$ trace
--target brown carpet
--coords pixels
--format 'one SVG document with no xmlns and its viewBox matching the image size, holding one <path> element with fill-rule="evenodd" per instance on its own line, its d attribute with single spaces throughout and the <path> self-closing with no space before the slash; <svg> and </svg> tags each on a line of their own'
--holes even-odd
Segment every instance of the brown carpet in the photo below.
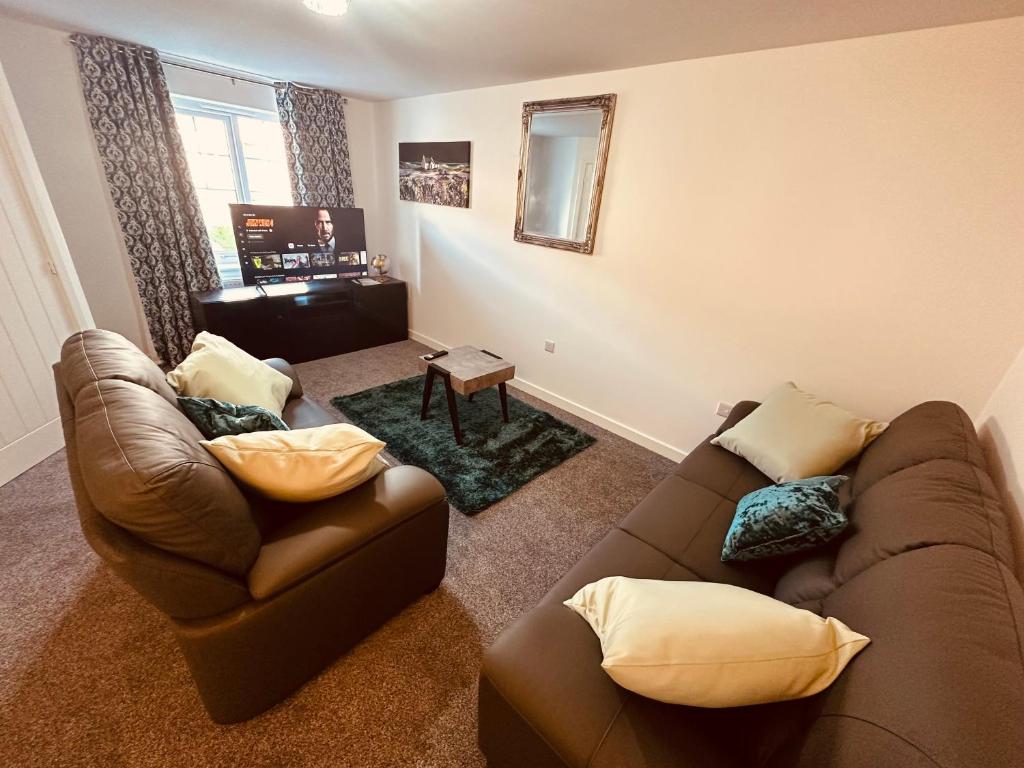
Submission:
<svg viewBox="0 0 1024 768">
<path fill-rule="evenodd" d="M 476 677 L 482 651 L 505 626 L 536 603 L 549 587 L 672 468 L 670 461 L 515 390 L 513 395 L 591 433 L 599 442 L 475 517 L 452 512 L 447 575 L 439 590 L 419 600 L 285 702 L 249 723 L 219 727 L 207 719 L 181 656 L 160 614 L 112 575 L 86 545 L 78 526 L 62 451 L 0 489 L 0 766 L 483 766 L 476 742 Z M 415 357 L 427 348 L 409 341 L 297 366 L 307 393 L 326 407 L 331 396 L 353 392 L 417 374 Z"/>
</svg>

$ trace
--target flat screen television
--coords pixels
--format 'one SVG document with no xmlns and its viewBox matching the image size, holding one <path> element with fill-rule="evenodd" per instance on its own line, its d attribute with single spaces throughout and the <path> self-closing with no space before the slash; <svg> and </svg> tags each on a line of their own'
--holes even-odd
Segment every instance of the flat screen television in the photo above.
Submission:
<svg viewBox="0 0 1024 768">
<path fill-rule="evenodd" d="M 292 283 L 321 279 L 329 279 L 368 274 L 363 209 L 304 206 L 277 206 L 246 204 L 230 204 L 231 216 L 244 285 Z"/>
</svg>

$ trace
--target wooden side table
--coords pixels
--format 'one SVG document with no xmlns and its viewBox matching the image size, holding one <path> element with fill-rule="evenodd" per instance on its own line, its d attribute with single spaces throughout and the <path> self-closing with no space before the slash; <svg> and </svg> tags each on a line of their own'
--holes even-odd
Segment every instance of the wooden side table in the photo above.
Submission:
<svg viewBox="0 0 1024 768">
<path fill-rule="evenodd" d="M 509 422 L 508 413 L 506 382 L 515 376 L 515 365 L 490 352 L 466 346 L 451 349 L 448 354 L 431 361 L 426 360 L 421 355 L 419 367 L 426 375 L 420 420 L 426 420 L 435 377 L 444 380 L 449 414 L 456 442 L 460 446 L 463 442 L 456 401 L 454 397 L 455 391 L 471 400 L 476 392 L 492 386 L 498 386 L 503 422 Z"/>
</svg>

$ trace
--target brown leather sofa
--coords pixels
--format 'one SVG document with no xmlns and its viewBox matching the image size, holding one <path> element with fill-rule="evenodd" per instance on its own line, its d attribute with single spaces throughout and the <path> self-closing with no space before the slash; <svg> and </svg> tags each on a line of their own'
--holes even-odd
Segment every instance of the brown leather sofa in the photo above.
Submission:
<svg viewBox="0 0 1024 768">
<path fill-rule="evenodd" d="M 429 473 L 411 466 L 392 467 L 348 493 L 312 504 L 269 503 L 238 488 L 223 467 L 198 444 L 201 434 L 179 408 L 161 370 L 123 337 L 107 331 L 88 330 L 68 338 L 54 371 L 67 448 L 67 458 L 82 528 L 90 545 L 115 573 L 167 616 L 210 716 L 222 724 L 247 719 L 280 701 L 413 600 L 438 586 L 445 572 L 449 507 L 442 487 Z M 282 359 L 267 362 L 293 379 L 292 390 L 282 417 L 294 429 L 338 421 L 304 394 L 295 372 Z M 148 543 L 161 536 L 161 547 Z"/>
<path fill-rule="evenodd" d="M 739 498 L 771 482 L 744 460 L 705 440 L 553 588 L 540 604 L 506 630 L 486 653 L 479 683 L 479 741 L 491 768 L 729 766 L 864 768 L 884 767 L 1007 768 L 1024 764 L 1024 593 L 1014 574 L 1009 522 L 988 474 L 972 423 L 957 405 L 931 401 L 899 416 L 845 473 L 852 476 L 841 492 L 852 523 L 842 538 L 826 548 L 800 556 L 747 563 L 722 563 L 719 552 Z M 742 708 L 711 710 L 661 704 L 618 688 L 602 670 L 599 642 L 585 621 L 561 603 L 587 583 L 612 575 L 657 579 L 706 580 L 742 586 L 844 622 L 873 639 L 828 690 L 804 700 Z M 742 402 L 721 429 L 731 426 L 757 405 Z"/>
</svg>

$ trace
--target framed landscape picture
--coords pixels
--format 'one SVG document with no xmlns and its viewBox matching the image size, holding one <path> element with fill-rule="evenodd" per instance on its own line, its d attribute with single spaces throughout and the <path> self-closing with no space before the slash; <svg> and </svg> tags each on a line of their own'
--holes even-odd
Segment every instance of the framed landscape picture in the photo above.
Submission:
<svg viewBox="0 0 1024 768">
<path fill-rule="evenodd" d="M 399 143 L 399 195 L 401 200 L 464 208 L 469 208 L 470 160 L 470 141 L 451 142 Z"/>
</svg>

